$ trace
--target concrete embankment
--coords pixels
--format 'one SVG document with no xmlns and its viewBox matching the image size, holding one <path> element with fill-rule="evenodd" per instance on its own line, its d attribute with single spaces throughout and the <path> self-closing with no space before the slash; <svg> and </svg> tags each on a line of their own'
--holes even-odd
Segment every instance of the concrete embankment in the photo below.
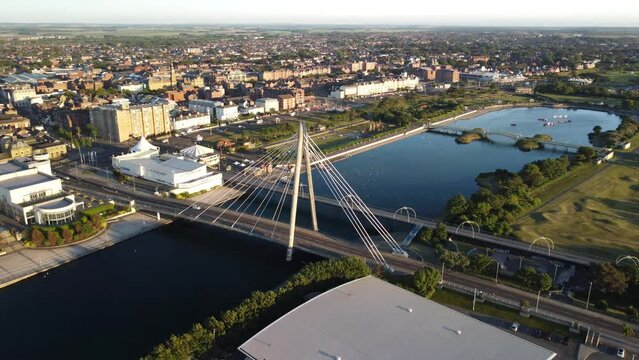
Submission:
<svg viewBox="0 0 639 360">
<path fill-rule="evenodd" d="M 154 217 L 141 213 L 135 213 L 109 223 L 108 229 L 92 238 L 72 245 L 47 248 L 25 248 L 0 257 L 0 288 L 5 287 L 35 275 L 46 271 L 120 242 L 160 227 L 170 222 L 169 220 L 159 220 Z"/>
</svg>

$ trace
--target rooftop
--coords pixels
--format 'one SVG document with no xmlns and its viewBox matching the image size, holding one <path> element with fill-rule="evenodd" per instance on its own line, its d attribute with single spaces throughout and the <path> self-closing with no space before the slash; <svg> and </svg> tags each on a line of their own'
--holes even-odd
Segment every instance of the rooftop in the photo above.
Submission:
<svg viewBox="0 0 639 360">
<path fill-rule="evenodd" d="M 0 181 L 0 188 L 4 188 L 10 190 L 12 190 L 33 185 L 45 183 L 52 181 L 61 181 L 55 177 L 39 173 L 34 173 L 36 174 L 31 174 L 12 178 Z"/>
<path fill-rule="evenodd" d="M 368 276 L 345 284 L 328 291 L 299 306 L 262 330 L 239 347 L 240 351 L 251 358 L 260 360 L 309 359 L 325 360 L 330 359 L 366 360 L 377 359 L 421 359 L 425 358 L 443 360 L 449 359 L 500 360 L 551 360 L 557 355 L 553 352 L 489 325 L 374 277 Z"/>
</svg>

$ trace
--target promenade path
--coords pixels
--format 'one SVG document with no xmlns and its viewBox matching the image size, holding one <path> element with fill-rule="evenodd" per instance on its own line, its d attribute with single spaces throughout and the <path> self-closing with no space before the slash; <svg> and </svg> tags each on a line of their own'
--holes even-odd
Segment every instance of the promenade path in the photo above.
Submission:
<svg viewBox="0 0 639 360">
<path fill-rule="evenodd" d="M 154 217 L 140 213 L 135 213 L 109 223 L 108 230 L 103 232 L 91 239 L 75 244 L 64 246 L 38 249 L 34 248 L 23 248 L 0 257 L 0 288 L 10 285 L 21 280 L 64 264 L 76 259 L 159 227 L 169 222 L 168 220 L 158 220 Z"/>
</svg>

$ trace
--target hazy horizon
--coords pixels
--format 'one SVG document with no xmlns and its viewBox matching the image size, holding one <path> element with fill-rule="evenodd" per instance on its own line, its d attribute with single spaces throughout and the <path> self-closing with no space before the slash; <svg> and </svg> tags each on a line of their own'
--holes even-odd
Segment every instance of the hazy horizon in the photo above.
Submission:
<svg viewBox="0 0 639 360">
<path fill-rule="evenodd" d="M 569 4 L 552 0 L 539 0 L 534 3 L 521 4 L 503 0 L 487 0 L 481 3 L 468 0 L 458 0 L 453 7 L 438 3 L 431 5 L 422 1 L 403 1 L 394 6 L 380 6 L 371 2 L 367 6 L 360 3 L 326 0 L 321 3 L 300 6 L 297 1 L 283 0 L 276 3 L 256 0 L 246 0 L 239 6 L 233 2 L 214 3 L 203 0 L 189 0 L 178 3 L 166 0 L 141 0 L 135 1 L 115 0 L 90 4 L 81 0 L 59 0 L 55 2 L 36 0 L 26 0 L 6 4 L 0 15 L 0 24 L 73 24 L 96 25 L 295 25 L 317 25 L 403 26 L 532 27 L 638 27 L 639 1 L 631 0 L 608 0 L 604 6 L 592 7 L 585 3 Z"/>
</svg>

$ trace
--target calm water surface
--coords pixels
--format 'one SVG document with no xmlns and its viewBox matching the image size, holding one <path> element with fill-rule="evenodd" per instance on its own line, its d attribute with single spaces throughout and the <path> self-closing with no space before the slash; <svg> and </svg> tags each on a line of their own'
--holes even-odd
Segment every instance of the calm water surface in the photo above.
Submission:
<svg viewBox="0 0 639 360">
<path fill-rule="evenodd" d="M 394 210 L 404 206 L 413 207 L 421 217 L 439 217 L 448 199 L 458 193 L 468 196 L 478 189 L 474 179 L 479 173 L 493 171 L 498 168 L 517 171 L 531 161 L 561 156 L 564 152 L 540 151 L 523 152 L 514 146 L 514 141 L 508 138 L 496 136 L 493 143 L 477 142 L 465 145 L 457 145 L 452 136 L 430 133 L 424 133 L 365 152 L 336 163 L 338 169 L 368 205 Z M 469 128 L 479 128 L 508 131 L 525 136 L 531 136 L 542 133 L 551 135 L 557 141 L 588 146 L 587 134 L 598 124 L 605 130 L 616 128 L 621 120 L 615 115 L 596 111 L 541 108 L 519 108 L 503 110 L 482 115 L 470 120 L 455 121 L 447 125 Z M 568 114 L 566 119 L 572 122 L 545 127 L 537 118 L 546 118 L 550 121 L 560 121 L 552 116 Z M 317 174 L 313 179 L 319 193 L 329 194 L 328 188 Z"/>
</svg>

